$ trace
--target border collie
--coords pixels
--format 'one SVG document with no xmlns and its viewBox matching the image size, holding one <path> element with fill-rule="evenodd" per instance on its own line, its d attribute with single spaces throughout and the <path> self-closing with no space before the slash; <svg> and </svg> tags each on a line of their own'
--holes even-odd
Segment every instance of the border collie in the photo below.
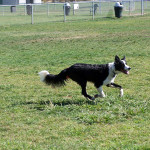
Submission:
<svg viewBox="0 0 150 150">
<path fill-rule="evenodd" d="M 54 86 L 54 87 L 57 86 L 65 85 L 65 81 L 69 79 L 70 78 L 71 79 L 80 85 L 82 89 L 82 95 L 88 99 L 93 100 L 96 98 L 101 97 L 105 97 L 105 95 L 103 91 L 102 86 L 105 85 L 108 87 L 118 88 L 120 91 L 120 95 L 122 98 L 123 94 L 123 88 L 119 85 L 115 84 L 114 81 L 118 73 L 119 74 L 121 72 L 125 74 L 129 74 L 129 70 L 132 69 L 127 65 L 125 56 L 121 60 L 116 54 L 115 59 L 115 61 L 111 63 L 105 64 L 96 65 L 88 64 L 83 64 L 81 63 L 75 64 L 66 69 L 62 70 L 59 74 L 55 75 L 51 74 L 47 71 L 44 70 L 44 71 L 39 72 L 40 77 L 41 81 L 46 83 L 46 84 Z M 94 84 L 97 89 L 99 93 L 93 97 L 87 94 L 86 89 L 87 81 L 94 83 Z"/>
</svg>

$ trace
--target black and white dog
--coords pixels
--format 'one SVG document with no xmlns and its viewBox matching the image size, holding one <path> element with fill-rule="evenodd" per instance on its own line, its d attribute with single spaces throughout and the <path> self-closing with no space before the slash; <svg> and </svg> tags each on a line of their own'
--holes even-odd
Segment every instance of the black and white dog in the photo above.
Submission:
<svg viewBox="0 0 150 150">
<path fill-rule="evenodd" d="M 112 87 L 117 88 L 120 90 L 120 95 L 122 98 L 123 94 L 123 89 L 121 86 L 114 83 L 115 77 L 121 72 L 125 74 L 129 74 L 129 70 L 132 69 L 127 65 L 125 57 L 121 59 L 117 56 L 115 56 L 115 61 L 111 63 L 105 64 L 96 65 L 88 64 L 75 64 L 66 69 L 62 70 L 59 74 L 55 75 L 50 74 L 48 71 L 43 71 L 39 72 L 39 73 L 41 80 L 42 81 L 49 85 L 56 86 L 58 86 L 65 85 L 65 81 L 69 79 L 69 78 L 76 82 L 81 86 L 82 90 L 82 94 L 87 98 L 91 100 L 93 100 L 98 97 L 105 97 L 105 95 L 102 89 L 102 86 L 105 85 L 108 87 Z M 87 94 L 86 89 L 87 81 L 94 83 L 94 84 L 97 89 L 99 93 L 93 97 Z"/>
</svg>

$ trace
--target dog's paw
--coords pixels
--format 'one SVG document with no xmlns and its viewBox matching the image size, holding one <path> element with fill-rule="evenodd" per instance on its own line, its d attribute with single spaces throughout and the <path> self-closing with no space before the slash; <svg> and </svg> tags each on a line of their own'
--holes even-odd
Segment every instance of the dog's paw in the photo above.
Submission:
<svg viewBox="0 0 150 150">
<path fill-rule="evenodd" d="M 94 101 L 95 99 L 95 97 L 89 97 L 91 98 L 86 97 L 86 99 L 90 101 Z"/>
<path fill-rule="evenodd" d="M 124 97 L 123 96 L 124 92 L 123 94 L 123 89 L 121 89 L 120 92 L 120 97 Z"/>
<path fill-rule="evenodd" d="M 97 98 L 101 96 L 97 94 L 93 96 L 95 97 L 93 98 Z"/>
<path fill-rule="evenodd" d="M 95 98 L 99 98 L 97 97 L 103 98 L 107 96 L 104 94 L 101 95 L 97 94 L 93 97 Z"/>
</svg>

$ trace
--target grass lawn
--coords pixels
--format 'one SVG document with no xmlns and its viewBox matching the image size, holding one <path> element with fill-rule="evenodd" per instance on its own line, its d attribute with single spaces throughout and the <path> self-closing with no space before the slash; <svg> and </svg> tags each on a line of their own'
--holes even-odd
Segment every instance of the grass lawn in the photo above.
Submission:
<svg viewBox="0 0 150 150">
<path fill-rule="evenodd" d="M 139 17 L 125 17 L 120 19 L 108 18 L 90 21 L 48 23 L 44 23 L 32 25 L 13 25 L 0 27 L 0 122 L 0 150 L 30 150 L 70 150 L 104 150 L 109 149 L 142 150 L 146 150 L 150 149 L 150 86 L 150 15 Z M 124 90 L 124 98 L 119 98 L 119 91 L 115 89 L 104 87 L 104 91 L 107 96 L 106 98 L 99 98 L 92 102 L 86 100 L 81 94 L 81 89 L 77 84 L 70 80 L 68 81 L 66 86 L 58 88 L 52 88 L 41 83 L 37 73 L 42 70 L 47 70 L 51 73 L 55 74 L 75 63 L 85 63 L 98 64 L 112 62 L 115 55 L 122 57 L 125 55 L 129 66 L 132 68 L 129 75 L 121 74 L 116 78 L 115 82 L 123 86 Z M 87 89 L 90 95 L 98 94 L 93 84 L 89 83 Z"/>
</svg>

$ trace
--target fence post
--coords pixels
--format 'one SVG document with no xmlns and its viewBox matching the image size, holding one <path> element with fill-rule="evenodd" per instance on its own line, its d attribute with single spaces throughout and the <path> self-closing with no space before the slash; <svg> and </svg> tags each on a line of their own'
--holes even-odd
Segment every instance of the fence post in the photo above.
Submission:
<svg viewBox="0 0 150 150">
<path fill-rule="evenodd" d="M 131 1 L 129 0 L 129 15 L 131 15 Z"/>
<path fill-rule="evenodd" d="M 144 13 L 144 5 L 143 0 L 141 0 L 141 15 L 145 14 Z"/>
<path fill-rule="evenodd" d="M 63 4 L 64 16 L 64 22 L 66 22 L 66 12 L 65 7 L 65 3 Z"/>
<path fill-rule="evenodd" d="M 102 14 L 101 7 L 101 0 L 99 0 L 99 10 L 100 14 Z"/>
<path fill-rule="evenodd" d="M 49 16 L 49 3 L 47 1 L 47 16 Z"/>
<path fill-rule="evenodd" d="M 75 3 L 73 1 L 73 15 L 75 15 L 75 11 L 74 6 Z"/>
<path fill-rule="evenodd" d="M 33 11 L 33 3 L 31 6 L 31 14 L 32 12 L 31 17 L 31 24 L 34 24 L 34 20 L 33 16 L 34 18 Z"/>
<path fill-rule="evenodd" d="M 92 3 L 92 18 L 94 21 L 94 0 Z"/>
</svg>

